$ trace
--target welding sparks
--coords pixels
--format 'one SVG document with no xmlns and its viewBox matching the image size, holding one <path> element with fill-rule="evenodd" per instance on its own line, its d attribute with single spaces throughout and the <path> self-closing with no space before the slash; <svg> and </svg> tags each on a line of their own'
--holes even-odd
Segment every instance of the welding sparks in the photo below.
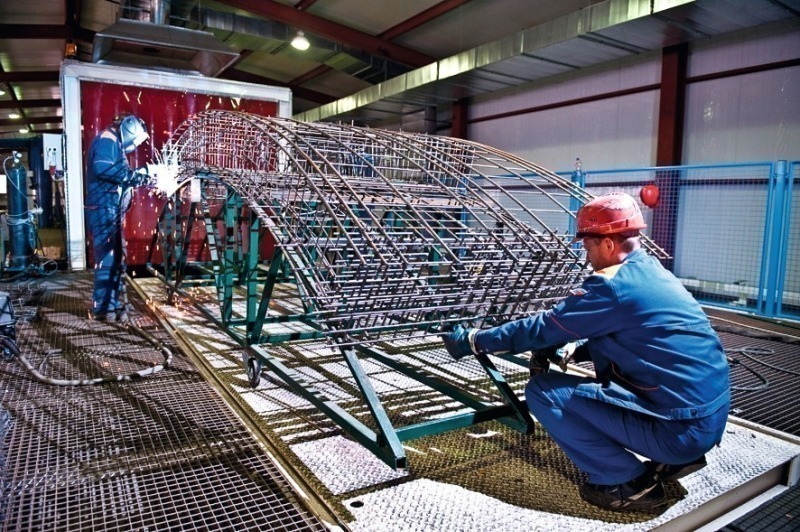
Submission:
<svg viewBox="0 0 800 532">
<path fill-rule="evenodd" d="M 156 193 L 168 196 L 172 196 L 179 186 L 178 175 L 180 169 L 176 166 L 172 166 L 161 163 L 148 163 L 147 166 L 152 185 Z"/>
<path fill-rule="evenodd" d="M 156 194 L 162 194 L 167 197 L 172 196 L 181 185 L 180 178 L 180 166 L 177 159 L 177 150 L 173 149 L 170 143 L 166 143 L 161 152 L 156 152 L 156 163 L 147 163 L 148 174 L 150 178 L 150 183 Z"/>
</svg>

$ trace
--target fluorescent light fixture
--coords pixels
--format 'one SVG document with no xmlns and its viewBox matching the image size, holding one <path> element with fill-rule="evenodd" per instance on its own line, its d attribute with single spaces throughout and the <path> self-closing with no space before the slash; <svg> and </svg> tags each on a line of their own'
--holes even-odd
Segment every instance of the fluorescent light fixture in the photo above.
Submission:
<svg viewBox="0 0 800 532">
<path fill-rule="evenodd" d="M 12 119 L 16 119 L 20 118 L 20 114 L 15 112 L 13 112 L 9 114 L 9 118 Z"/>
<path fill-rule="evenodd" d="M 303 51 L 307 50 L 311 46 L 308 40 L 305 36 L 303 30 L 297 32 L 297 34 L 291 42 L 292 46 L 297 49 Z"/>
<path fill-rule="evenodd" d="M 4 90 L 0 89 L 0 96 L 2 96 L 6 94 Z"/>
<path fill-rule="evenodd" d="M 19 129 L 19 133 L 28 133 L 29 131 L 27 127 L 25 128 L 21 128 Z"/>
</svg>

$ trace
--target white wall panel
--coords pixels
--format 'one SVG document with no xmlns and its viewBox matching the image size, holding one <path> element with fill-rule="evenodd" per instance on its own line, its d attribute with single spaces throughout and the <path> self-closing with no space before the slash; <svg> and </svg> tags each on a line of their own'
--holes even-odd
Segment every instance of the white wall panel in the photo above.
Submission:
<svg viewBox="0 0 800 532">
<path fill-rule="evenodd" d="M 658 102 L 660 95 L 655 91 L 549 110 L 475 122 L 481 118 L 659 83 L 661 55 L 657 53 L 618 62 L 601 70 L 587 70 L 566 75 L 510 93 L 476 99 L 470 106 L 469 138 L 518 154 L 556 171 L 571 170 L 576 155 L 583 160 L 585 169 L 649 166 L 655 164 Z M 683 162 L 687 164 L 702 164 L 797 159 L 800 151 L 800 67 L 785 68 L 691 83 L 694 77 L 800 58 L 800 22 L 793 21 L 753 29 L 729 36 L 692 43 L 689 56 Z"/>
<path fill-rule="evenodd" d="M 503 118 L 472 123 L 469 128 L 470 139 L 509 151 L 556 171 L 568 171 L 573 169 L 576 157 L 581 157 L 586 171 L 596 168 L 650 166 L 655 156 L 655 144 L 658 91 L 646 92 Z M 618 62 L 601 70 L 588 71 L 562 76 L 551 82 L 531 87 L 525 90 L 473 103 L 470 107 L 470 119 L 474 119 L 634 88 L 656 84 L 660 76 L 660 54 L 648 54 Z"/>
<path fill-rule="evenodd" d="M 695 41 L 692 45 L 688 65 L 688 76 L 691 77 L 788 60 L 797 58 L 800 50 L 800 21 L 791 21 L 767 25 L 731 35 L 708 40 Z"/>
<path fill-rule="evenodd" d="M 728 162 L 770 161 L 781 159 L 796 159 L 800 153 L 800 67 L 785 68 L 689 84 L 687 91 L 686 120 L 683 160 L 685 164 L 702 164 Z"/>
<path fill-rule="evenodd" d="M 658 83 L 660 78 L 660 53 L 621 61 L 601 71 L 587 69 L 583 71 L 558 77 L 553 81 L 525 89 L 518 89 L 513 93 L 499 97 L 495 96 L 485 101 L 478 99 L 470 105 L 470 118 L 472 119 L 534 107 L 603 94 Z"/>
<path fill-rule="evenodd" d="M 648 91 L 622 97 L 600 100 L 579 105 L 514 116 L 502 119 L 475 123 L 470 126 L 470 138 L 516 154 L 554 171 L 567 171 L 573 169 L 575 158 L 580 156 L 585 170 L 643 166 L 650 166 L 655 156 L 656 119 L 658 104 L 658 91 Z"/>
</svg>

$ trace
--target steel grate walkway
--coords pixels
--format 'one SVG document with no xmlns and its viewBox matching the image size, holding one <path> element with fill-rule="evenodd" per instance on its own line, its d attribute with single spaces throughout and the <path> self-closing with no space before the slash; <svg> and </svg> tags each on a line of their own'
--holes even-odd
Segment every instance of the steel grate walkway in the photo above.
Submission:
<svg viewBox="0 0 800 532">
<path fill-rule="evenodd" d="M 720 532 L 788 532 L 797 531 L 800 527 L 800 489 L 800 485 L 795 485 L 771 501 L 752 511 L 721 529 Z"/>
<path fill-rule="evenodd" d="M 93 386 L 61 387 L 40 383 L 16 360 L 0 364 L 2 407 L 0 414 L 0 521 L 4 530 L 325 530 L 323 524 L 304 507 L 289 481 L 188 359 L 175 353 L 171 367 L 144 379 Z M 34 367 L 50 378 L 71 379 L 125 374 L 162 361 L 162 354 L 137 335 L 117 325 L 92 322 L 85 319 L 92 276 L 65 274 L 46 279 L 32 291 L 28 285 L 15 292 L 34 294 L 39 300 L 39 313 L 35 313 L 35 300 L 17 310 L 22 319 L 17 328 L 20 348 Z M 172 343 L 170 336 L 146 316 L 134 310 L 135 321 L 164 343 Z"/>
<path fill-rule="evenodd" d="M 800 328 L 714 309 L 706 309 L 728 355 L 731 369 L 732 399 L 732 415 L 795 436 L 800 436 L 800 419 L 797 415 L 800 399 Z"/>
<path fill-rule="evenodd" d="M 241 346 L 178 296 L 173 305 L 167 305 L 164 285 L 157 279 L 137 279 L 136 286 L 167 321 L 182 345 L 188 345 L 201 366 L 214 373 L 220 384 L 269 439 L 283 445 L 286 458 L 296 462 L 296 468 L 309 475 L 308 482 L 347 519 L 347 526 L 354 531 L 397 530 L 538 530 L 644 531 L 659 526 L 691 529 L 709 519 L 701 517 L 703 507 L 742 504 L 735 497 L 753 498 L 759 487 L 742 488 L 742 482 L 757 478 L 756 486 L 772 486 L 780 481 L 781 471 L 800 452 L 797 444 L 731 425 L 720 448 L 712 450 L 709 467 L 694 476 L 666 486 L 671 505 L 659 515 L 606 512 L 581 501 L 576 487 L 585 479 L 545 433 L 522 434 L 495 421 L 403 441 L 409 460 L 408 470 L 396 471 L 344 433 L 338 426 L 271 372 L 265 370 L 257 388 L 251 388 L 241 362 Z M 315 339 L 270 345 L 270 352 L 319 394 L 340 405 L 352 416 L 367 421 L 368 413 L 353 378 L 330 344 Z M 394 425 L 402 427 L 467 410 L 463 405 L 375 360 L 364 360 L 364 369 Z M 489 401 L 497 401 L 474 360 L 452 361 L 438 343 L 407 338 L 381 342 L 378 346 L 396 360 L 442 379 L 454 382 Z M 498 358 L 495 362 L 517 394 L 527 382 L 527 369 Z M 289 308 L 296 304 L 290 290 L 279 301 Z M 196 288 L 192 295 L 202 307 L 203 290 Z M 287 333 L 289 324 L 276 323 L 269 326 Z M 234 299 L 232 311 L 236 314 L 242 304 Z M 286 288 L 278 284 L 276 293 Z"/>
</svg>

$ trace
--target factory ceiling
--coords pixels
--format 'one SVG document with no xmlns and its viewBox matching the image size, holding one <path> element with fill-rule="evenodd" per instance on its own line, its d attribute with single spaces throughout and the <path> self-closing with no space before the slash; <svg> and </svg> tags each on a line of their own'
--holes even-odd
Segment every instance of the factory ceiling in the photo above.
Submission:
<svg viewBox="0 0 800 532">
<path fill-rule="evenodd" d="M 765 24 L 789 20 L 800 23 L 800 0 L 253 0 L 28 0 L 0 2 L 0 139 L 41 132 L 62 131 L 59 70 L 70 44 L 75 44 L 77 61 L 129 65 L 291 88 L 295 117 L 305 120 L 344 121 L 376 126 L 397 121 L 399 116 L 431 108 L 441 109 L 469 98 L 673 45 L 730 33 Z M 290 44 L 299 31 L 308 39 L 309 49 L 299 50 Z"/>
</svg>

